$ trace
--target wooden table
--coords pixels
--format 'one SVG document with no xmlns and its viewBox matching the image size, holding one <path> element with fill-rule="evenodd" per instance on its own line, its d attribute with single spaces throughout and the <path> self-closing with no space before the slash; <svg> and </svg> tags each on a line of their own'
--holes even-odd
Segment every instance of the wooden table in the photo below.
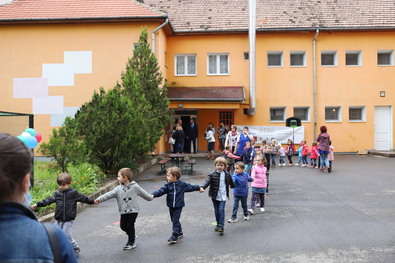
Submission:
<svg viewBox="0 0 395 263">
<path fill-rule="evenodd" d="M 185 154 L 180 153 L 176 153 L 174 154 L 170 154 L 169 156 L 171 159 L 173 164 L 178 167 L 181 168 L 182 168 L 182 166 L 184 162 Z"/>
</svg>

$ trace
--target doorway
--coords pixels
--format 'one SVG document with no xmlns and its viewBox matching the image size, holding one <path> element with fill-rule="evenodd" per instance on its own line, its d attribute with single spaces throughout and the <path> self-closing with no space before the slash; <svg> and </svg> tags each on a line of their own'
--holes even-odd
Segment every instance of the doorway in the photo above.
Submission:
<svg viewBox="0 0 395 263">
<path fill-rule="evenodd" d="M 188 133 L 190 129 L 190 120 L 193 119 L 195 124 L 197 124 L 197 112 L 195 111 L 175 111 L 174 118 L 174 122 L 176 125 L 180 119 L 182 122 L 182 128 L 186 136 L 188 136 Z M 184 148 L 184 153 L 189 153 L 194 151 L 191 140 L 185 139 Z M 196 139 L 196 144 L 195 144 L 197 148 L 195 152 L 199 151 L 198 150 L 198 139 Z"/>
<path fill-rule="evenodd" d="M 391 114 L 392 106 L 376 106 L 375 108 L 374 115 L 375 119 L 374 120 L 374 144 L 375 150 L 391 150 L 392 146 L 392 112 Z"/>
</svg>

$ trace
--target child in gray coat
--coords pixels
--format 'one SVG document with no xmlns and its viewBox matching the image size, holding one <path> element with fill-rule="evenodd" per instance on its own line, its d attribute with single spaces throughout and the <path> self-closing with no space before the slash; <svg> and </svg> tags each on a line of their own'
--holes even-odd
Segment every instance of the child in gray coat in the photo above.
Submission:
<svg viewBox="0 0 395 263">
<path fill-rule="evenodd" d="M 143 189 L 134 181 L 132 181 L 132 170 L 129 168 L 123 168 L 118 172 L 118 176 L 117 178 L 120 183 L 115 189 L 105 194 L 100 196 L 95 200 L 95 204 L 98 204 L 112 198 L 116 198 L 117 200 L 119 211 L 121 215 L 120 224 L 121 229 L 127 233 L 128 237 L 128 241 L 124 247 L 124 250 L 128 250 L 136 248 L 135 237 L 135 222 L 138 215 L 139 210 L 139 206 L 137 202 L 137 196 L 141 197 L 148 201 L 153 200 L 153 196 L 149 194 Z"/>
</svg>

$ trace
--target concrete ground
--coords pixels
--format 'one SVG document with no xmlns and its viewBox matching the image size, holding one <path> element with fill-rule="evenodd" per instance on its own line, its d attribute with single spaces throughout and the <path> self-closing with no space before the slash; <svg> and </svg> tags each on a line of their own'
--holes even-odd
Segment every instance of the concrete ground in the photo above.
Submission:
<svg viewBox="0 0 395 263">
<path fill-rule="evenodd" d="M 74 236 L 81 248 L 80 262 L 258 262 L 326 263 L 349 262 L 395 262 L 395 159 L 369 156 L 339 155 L 334 162 L 334 169 L 332 173 L 321 173 L 312 168 L 292 167 L 276 167 L 270 171 L 270 194 L 266 196 L 266 212 L 260 212 L 250 217 L 250 221 L 243 221 L 241 207 L 238 214 L 239 222 L 225 224 L 225 234 L 221 236 L 214 232 L 214 214 L 211 200 L 206 193 L 191 192 L 185 195 L 186 205 L 181 216 L 184 238 L 177 244 L 169 245 L 167 241 L 171 234 L 171 224 L 164 196 L 149 202 L 141 199 L 139 203 L 141 210 L 136 221 L 137 249 L 123 252 L 123 246 L 127 240 L 126 234 L 119 228 L 119 216 L 116 200 L 110 200 L 97 206 L 91 206 L 78 215 L 74 227 Z M 137 182 L 150 193 L 156 190 L 165 183 L 163 175 L 158 175 L 159 165 L 154 165 L 136 178 Z M 182 180 L 195 184 L 202 184 L 206 175 L 214 170 L 213 161 L 198 158 L 195 175 L 184 175 Z M 230 218 L 233 202 L 232 196 L 226 205 L 226 220 Z"/>
</svg>

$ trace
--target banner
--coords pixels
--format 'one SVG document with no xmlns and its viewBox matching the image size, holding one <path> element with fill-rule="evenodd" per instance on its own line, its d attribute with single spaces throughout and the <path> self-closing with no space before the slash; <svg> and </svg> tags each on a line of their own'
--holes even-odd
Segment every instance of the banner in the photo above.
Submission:
<svg viewBox="0 0 395 263">
<path fill-rule="evenodd" d="M 256 143 L 262 143 L 262 140 L 266 140 L 267 143 L 270 144 L 272 138 L 276 139 L 277 143 L 286 144 L 289 139 L 293 140 L 294 144 L 299 144 L 304 138 L 304 126 L 293 128 L 288 127 L 284 126 L 248 126 L 250 134 L 252 134 L 256 140 Z M 238 132 L 243 132 L 242 130 L 244 126 L 238 124 Z"/>
</svg>

